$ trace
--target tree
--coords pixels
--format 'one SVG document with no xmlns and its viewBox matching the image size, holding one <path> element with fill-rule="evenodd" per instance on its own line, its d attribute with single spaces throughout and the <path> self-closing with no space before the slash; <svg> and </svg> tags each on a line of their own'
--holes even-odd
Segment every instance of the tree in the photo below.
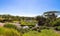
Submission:
<svg viewBox="0 0 60 36">
<path fill-rule="evenodd" d="M 43 14 L 47 20 L 45 21 L 48 21 L 47 26 L 51 26 L 51 23 L 55 21 L 56 21 L 56 19 L 60 12 L 58 11 L 50 11 L 46 12 Z"/>
<path fill-rule="evenodd" d="M 54 19 L 55 20 L 57 16 L 60 12 L 58 11 L 47 11 L 49 12 L 45 12 L 43 15 L 47 18 L 52 19 L 50 20 Z"/>
<path fill-rule="evenodd" d="M 42 16 L 37 16 L 36 19 L 38 21 L 38 25 L 41 26 L 45 24 L 46 18 L 45 18 Z"/>
<path fill-rule="evenodd" d="M 42 16 L 36 16 L 36 20 L 39 21 L 41 17 Z"/>
</svg>

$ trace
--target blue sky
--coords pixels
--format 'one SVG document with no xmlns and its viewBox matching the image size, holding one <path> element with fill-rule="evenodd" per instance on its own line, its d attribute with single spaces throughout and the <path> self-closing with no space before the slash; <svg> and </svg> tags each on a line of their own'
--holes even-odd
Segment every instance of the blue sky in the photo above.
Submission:
<svg viewBox="0 0 60 36">
<path fill-rule="evenodd" d="M 52 11 L 57 10 L 55 11 L 60 11 L 60 0 L 0 0 L 0 14 L 8 14 L 21 16 L 32 16 L 30 17 L 34 16 L 41 15 L 45 12 L 48 11 Z"/>
</svg>

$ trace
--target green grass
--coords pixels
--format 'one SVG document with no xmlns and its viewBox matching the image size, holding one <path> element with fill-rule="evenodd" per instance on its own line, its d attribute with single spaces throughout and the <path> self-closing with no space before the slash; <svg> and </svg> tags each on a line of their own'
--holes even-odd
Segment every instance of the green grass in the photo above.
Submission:
<svg viewBox="0 0 60 36">
<path fill-rule="evenodd" d="M 27 33 L 23 34 L 23 36 L 60 36 L 60 34 L 58 34 L 52 30 L 43 29 L 45 30 L 41 30 L 41 32 L 33 31 L 31 31 Z"/>
<path fill-rule="evenodd" d="M 20 36 L 20 34 L 17 30 L 5 28 L 4 27 L 0 27 L 0 36 Z"/>
<path fill-rule="evenodd" d="M 7 23 L 9 24 L 5 24 L 4 27 L 9 28 L 17 29 L 16 28 L 18 27 L 15 25 L 11 24 Z"/>
<path fill-rule="evenodd" d="M 33 22 L 26 21 L 22 21 L 24 20 L 20 21 L 21 25 L 34 25 L 32 26 L 36 25 L 37 21 L 31 21 Z"/>
<path fill-rule="evenodd" d="M 40 34 L 40 36 L 60 36 L 60 34 L 58 34 L 54 31 L 52 30 L 48 30 L 44 29 L 46 30 L 42 30 Z"/>
</svg>

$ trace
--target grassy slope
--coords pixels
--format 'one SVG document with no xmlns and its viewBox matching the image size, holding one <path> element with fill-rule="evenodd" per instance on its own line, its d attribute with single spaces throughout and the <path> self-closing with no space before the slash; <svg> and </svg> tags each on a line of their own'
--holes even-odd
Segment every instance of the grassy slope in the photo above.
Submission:
<svg viewBox="0 0 60 36">
<path fill-rule="evenodd" d="M 60 34 L 59 34 L 55 32 L 53 31 L 55 30 L 45 30 L 47 29 L 40 31 L 42 32 L 31 31 L 27 33 L 23 34 L 23 36 L 60 36 Z"/>
<path fill-rule="evenodd" d="M 20 36 L 20 35 L 17 31 L 13 29 L 9 29 L 1 27 L 0 28 L 0 36 Z"/>
</svg>

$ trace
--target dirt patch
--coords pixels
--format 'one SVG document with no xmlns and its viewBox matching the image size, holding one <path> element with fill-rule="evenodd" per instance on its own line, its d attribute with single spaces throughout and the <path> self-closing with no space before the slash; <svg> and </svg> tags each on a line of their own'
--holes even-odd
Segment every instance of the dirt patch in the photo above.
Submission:
<svg viewBox="0 0 60 36">
<path fill-rule="evenodd" d="M 3 27 L 5 23 L 0 23 L 0 26 Z"/>
</svg>

